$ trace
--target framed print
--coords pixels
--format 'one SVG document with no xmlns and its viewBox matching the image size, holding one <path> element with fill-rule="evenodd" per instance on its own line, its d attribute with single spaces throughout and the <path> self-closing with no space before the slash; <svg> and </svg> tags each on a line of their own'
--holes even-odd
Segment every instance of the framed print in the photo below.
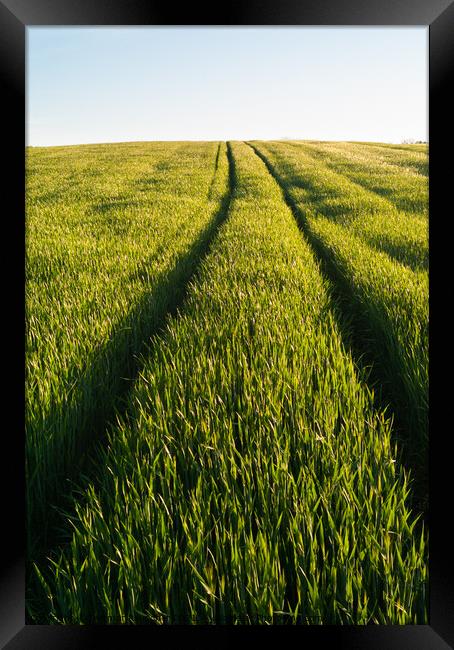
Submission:
<svg viewBox="0 0 454 650">
<path fill-rule="evenodd" d="M 156 3 L 111 1 L 0 0 L 0 62 L 4 119 L 5 348 L 12 356 L 5 364 L 3 495 L 4 552 L 0 580 L 0 643 L 10 650 L 39 647 L 87 647 L 148 640 L 177 645 L 179 636 L 214 641 L 285 633 L 304 644 L 326 643 L 340 648 L 433 649 L 454 647 L 454 603 L 449 519 L 450 469 L 446 327 L 446 311 L 449 203 L 450 100 L 454 52 L 454 2 L 449 0 L 385 2 L 353 0 L 248 4 L 172 12 Z"/>
</svg>

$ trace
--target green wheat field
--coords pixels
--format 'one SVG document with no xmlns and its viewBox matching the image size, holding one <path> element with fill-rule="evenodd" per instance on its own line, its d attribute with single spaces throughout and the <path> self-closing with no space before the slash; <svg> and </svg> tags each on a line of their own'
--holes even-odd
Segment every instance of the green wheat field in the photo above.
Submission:
<svg viewBox="0 0 454 650">
<path fill-rule="evenodd" d="M 26 365 L 27 617 L 30 624 L 427 624 L 428 616 L 427 454 L 428 450 L 428 146 L 306 141 L 156 142 L 26 148 Z"/>
</svg>

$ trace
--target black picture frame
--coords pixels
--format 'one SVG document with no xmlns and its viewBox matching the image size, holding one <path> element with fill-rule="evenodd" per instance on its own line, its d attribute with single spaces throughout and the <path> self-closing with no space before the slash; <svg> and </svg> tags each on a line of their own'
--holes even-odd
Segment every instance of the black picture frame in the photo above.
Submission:
<svg viewBox="0 0 454 650">
<path fill-rule="evenodd" d="M 5 332 L 2 349 L 12 355 L 4 364 L 5 387 L 2 392 L 4 408 L 0 479 L 2 503 L 1 525 L 4 548 L 0 571 L 0 646 L 13 650 L 24 648 L 77 648 L 125 645 L 136 647 L 148 641 L 179 646 L 177 636 L 184 635 L 181 643 L 235 642 L 238 634 L 253 643 L 261 642 L 263 633 L 271 643 L 282 640 L 281 635 L 290 633 L 297 644 L 309 648 L 325 643 L 334 648 L 392 650 L 444 650 L 454 646 L 454 605 L 452 541 L 447 528 L 451 507 L 451 456 L 448 450 L 450 432 L 450 383 L 438 368 L 448 364 L 450 318 L 445 314 L 446 293 L 452 285 L 447 263 L 450 259 L 450 237 L 444 236 L 450 218 L 452 173 L 447 152 L 452 151 L 454 137 L 449 126 L 452 109 L 449 98 L 454 79 L 454 0 L 302 0 L 234 2 L 205 7 L 188 3 L 182 9 L 146 0 L 0 0 L 0 77 L 2 106 L 4 113 L 2 139 L 3 220 L 3 291 Z M 429 626 L 285 626 L 276 631 L 275 627 L 171 626 L 55 626 L 25 625 L 24 508 L 24 363 L 18 360 L 18 351 L 24 351 L 24 288 L 25 104 L 25 28 L 36 25 L 84 25 L 281 26 L 328 25 L 429 26 L 429 83 L 430 299 L 430 502 L 429 519 L 430 541 L 430 601 Z"/>
</svg>

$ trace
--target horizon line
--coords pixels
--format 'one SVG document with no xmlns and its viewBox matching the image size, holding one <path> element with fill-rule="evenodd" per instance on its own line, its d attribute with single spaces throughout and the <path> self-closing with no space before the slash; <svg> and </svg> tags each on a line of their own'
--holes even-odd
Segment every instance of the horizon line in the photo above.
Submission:
<svg viewBox="0 0 454 650">
<path fill-rule="evenodd" d="M 259 141 L 263 142 L 282 141 L 322 142 L 370 143 L 398 145 L 397 144 L 411 145 L 414 144 L 429 144 L 429 140 L 417 140 L 413 138 L 407 138 L 398 142 L 389 140 L 341 139 L 306 138 L 285 136 L 278 138 L 250 138 L 246 139 L 242 138 L 214 139 L 182 139 L 178 138 L 156 139 L 130 140 L 99 141 L 95 142 L 73 142 L 69 143 L 44 145 L 38 144 L 26 144 L 24 148 L 49 148 L 79 146 L 105 145 L 112 144 L 125 144 L 146 143 L 169 142 L 227 142 L 231 141 L 244 142 Z"/>
</svg>

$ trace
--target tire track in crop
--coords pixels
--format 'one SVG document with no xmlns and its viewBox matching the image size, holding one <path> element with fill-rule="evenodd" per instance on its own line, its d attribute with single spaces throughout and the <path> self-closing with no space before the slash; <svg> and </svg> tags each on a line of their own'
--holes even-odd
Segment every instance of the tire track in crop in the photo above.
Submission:
<svg viewBox="0 0 454 650">
<path fill-rule="evenodd" d="M 250 143 L 246 142 L 265 164 L 268 171 L 280 187 L 285 201 L 292 213 L 303 235 L 309 243 L 320 266 L 320 270 L 328 282 L 334 313 L 345 348 L 349 351 L 358 369 L 361 378 L 374 392 L 375 405 L 378 410 L 385 411 L 393 417 L 394 436 L 400 451 L 400 461 L 410 472 L 413 479 L 413 487 L 411 497 L 413 508 L 422 515 L 423 522 L 427 517 L 428 511 L 427 497 L 428 489 L 427 468 L 421 466 L 413 461 L 411 444 L 412 432 L 408 427 L 404 413 L 397 402 L 393 393 L 387 389 L 387 382 L 382 360 L 374 352 L 375 342 L 368 323 L 357 307 L 355 298 L 322 243 L 312 231 L 272 164 L 263 153 Z"/>
<path fill-rule="evenodd" d="M 112 356 L 115 352 L 117 340 L 121 338 L 121 333 L 140 329 L 140 323 L 151 301 L 160 303 L 155 326 L 146 332 L 141 330 L 139 343 L 134 345 L 133 332 L 129 335 L 131 346 L 128 356 L 128 363 L 123 374 L 130 378 L 122 377 L 115 402 L 117 407 L 101 418 L 96 418 L 96 430 L 104 429 L 108 426 L 112 416 L 121 411 L 126 402 L 132 384 L 139 371 L 140 356 L 147 353 L 147 341 L 163 329 L 168 319 L 176 314 L 182 308 L 186 295 L 188 285 L 195 275 L 222 223 L 227 216 L 232 193 L 233 179 L 233 160 L 228 145 L 227 154 L 229 165 L 229 176 L 227 192 L 221 200 L 219 208 L 209 224 L 187 252 L 178 258 L 170 272 L 164 272 L 152 290 L 144 294 L 141 299 L 123 321 L 116 324 L 114 334 L 100 356 Z M 135 275 L 146 275 L 148 267 L 148 261 L 135 271 Z M 211 187 L 215 182 L 220 152 L 218 149 Z"/>
<path fill-rule="evenodd" d="M 212 194 L 215 183 L 217 171 L 218 170 L 219 160 L 221 147 L 221 143 L 219 143 L 216 156 L 215 159 L 214 171 L 213 176 L 208 192 L 208 199 L 212 199 Z"/>
<path fill-rule="evenodd" d="M 170 272 L 164 273 L 151 292 L 146 293 L 123 321 L 117 324 L 112 337 L 94 363 L 102 363 L 103 358 L 112 358 L 120 348 L 124 370 L 117 379 L 113 405 L 106 408 L 96 400 L 96 385 L 85 386 L 85 393 L 91 393 L 93 407 L 86 420 L 86 428 L 90 435 L 80 436 L 84 441 L 91 440 L 87 448 L 77 450 L 74 456 L 77 460 L 72 468 L 71 475 L 64 477 L 62 489 L 57 502 L 46 504 L 48 522 L 35 520 L 32 524 L 34 534 L 42 533 L 32 553 L 33 560 L 41 572 L 46 570 L 46 558 L 67 541 L 71 533 L 70 518 L 74 511 L 75 502 L 83 497 L 85 487 L 96 482 L 97 470 L 97 450 L 104 444 L 110 427 L 117 418 L 127 417 L 129 394 L 141 368 L 141 359 L 150 352 L 150 340 L 163 330 L 169 318 L 178 314 L 183 309 L 189 284 L 197 274 L 200 266 L 228 213 L 234 186 L 234 163 L 230 145 L 227 144 L 226 154 L 228 161 L 228 180 L 227 187 L 214 216 L 187 252 L 178 258 Z M 157 304 L 157 315 L 153 326 L 145 331 L 144 325 L 145 315 L 153 302 Z M 31 584 L 37 577 L 29 566 L 27 581 L 30 595 L 33 591 Z M 216 178 L 221 145 L 218 150 L 211 189 Z M 81 404 L 77 401 L 66 410 L 78 410 Z M 124 337 L 127 337 L 127 353 L 124 352 Z M 146 272 L 146 262 L 142 268 Z"/>
</svg>

